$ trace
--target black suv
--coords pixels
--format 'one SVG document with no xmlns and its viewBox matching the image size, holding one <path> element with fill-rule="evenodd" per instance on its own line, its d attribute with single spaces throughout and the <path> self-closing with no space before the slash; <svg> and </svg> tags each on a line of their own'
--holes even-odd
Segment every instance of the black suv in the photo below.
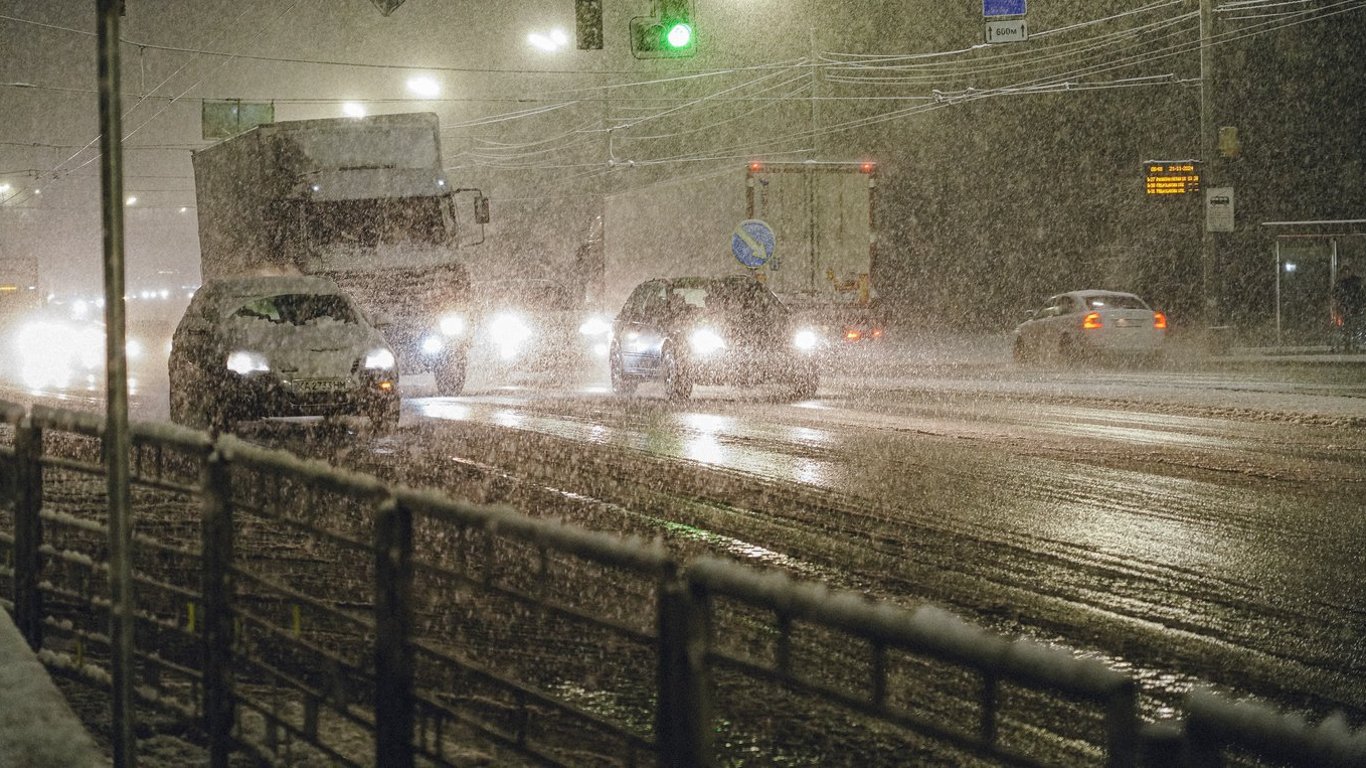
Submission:
<svg viewBox="0 0 1366 768">
<path fill-rule="evenodd" d="M 609 354 L 612 387 L 617 394 L 630 394 L 641 381 L 662 380 L 669 398 L 682 399 L 689 397 L 695 384 L 752 385 L 772 383 L 783 385 L 794 400 L 811 398 L 819 385 L 815 357 L 820 341 L 814 330 L 797 328 L 790 312 L 772 292 L 750 277 L 718 278 L 689 277 L 646 281 L 635 288 L 614 323 Z"/>
</svg>

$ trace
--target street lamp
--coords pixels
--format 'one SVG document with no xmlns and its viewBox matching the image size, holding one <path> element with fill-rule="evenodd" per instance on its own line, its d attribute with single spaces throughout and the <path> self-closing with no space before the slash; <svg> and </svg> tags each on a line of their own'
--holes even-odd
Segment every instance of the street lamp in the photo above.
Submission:
<svg viewBox="0 0 1366 768">
<path fill-rule="evenodd" d="M 540 50 L 548 52 L 556 51 L 567 46 L 569 40 L 567 35 L 562 29 L 556 28 L 545 34 L 535 32 L 528 34 L 527 40 L 534 47 Z"/>
<path fill-rule="evenodd" d="M 433 77 L 426 75 L 417 75 L 407 79 L 406 86 L 408 91 L 420 97 L 427 98 L 433 98 L 439 95 L 441 90 L 440 85 Z"/>
</svg>

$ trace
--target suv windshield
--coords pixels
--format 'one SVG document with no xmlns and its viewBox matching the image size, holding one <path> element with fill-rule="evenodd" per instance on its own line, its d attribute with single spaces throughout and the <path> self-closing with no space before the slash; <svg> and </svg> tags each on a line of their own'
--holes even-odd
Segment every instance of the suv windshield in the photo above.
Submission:
<svg viewBox="0 0 1366 768">
<path fill-rule="evenodd" d="M 267 320 L 272 323 L 301 326 L 327 321 L 352 324 L 359 322 L 356 314 L 344 297 L 336 294 L 283 294 L 272 296 L 254 298 L 242 304 L 233 313 L 232 317 Z"/>
</svg>

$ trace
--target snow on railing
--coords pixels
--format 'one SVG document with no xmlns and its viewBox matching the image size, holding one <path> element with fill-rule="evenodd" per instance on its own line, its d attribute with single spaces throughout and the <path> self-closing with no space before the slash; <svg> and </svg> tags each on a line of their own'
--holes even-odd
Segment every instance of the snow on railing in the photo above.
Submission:
<svg viewBox="0 0 1366 768">
<path fill-rule="evenodd" d="M 570 555 L 646 577 L 659 598 L 654 620 L 659 668 L 655 742 L 660 766 L 712 764 L 707 665 L 723 659 L 707 646 L 711 597 L 723 597 L 776 615 L 783 636 L 794 619 L 867 642 L 874 650 L 899 649 L 974 670 L 987 682 L 976 734 L 952 735 L 949 742 L 1009 762 L 1019 760 L 996 745 L 995 681 L 1009 681 L 1042 693 L 1064 695 L 1102 704 L 1106 723 L 1104 748 L 1108 765 L 1218 765 L 1225 750 L 1300 765 L 1366 765 L 1366 731 L 1353 731 L 1339 715 L 1312 726 L 1299 716 L 1201 691 L 1186 699 L 1187 718 L 1143 727 L 1135 704 L 1137 685 L 1133 678 L 1100 662 L 1024 639 L 1009 640 L 932 605 L 908 609 L 728 561 L 705 557 L 684 565 L 670 558 L 662 543 L 592 531 L 555 520 L 538 520 L 509 509 L 457 501 L 436 492 L 389 486 L 375 477 L 253 445 L 229 435 L 216 437 L 173 425 L 132 423 L 134 442 L 157 450 L 177 448 L 196 458 L 208 479 L 192 489 L 205 502 L 205 526 L 215 519 L 230 550 L 232 534 L 230 511 L 233 483 L 269 473 L 313 491 L 326 490 L 375 510 L 378 562 L 411 588 L 412 521 L 427 519 L 520 542 L 545 552 Z M 31 641 L 41 637 L 40 595 L 44 586 L 41 558 L 97 567 L 88 556 L 43 543 L 40 519 L 88 531 L 98 525 L 44 507 L 41 491 L 44 429 L 100 438 L 105 430 L 101 415 L 0 402 L 0 420 L 15 428 L 14 450 L 0 451 L 0 469 L 13 478 L 15 536 L 12 540 L 16 622 Z M 864 699 L 819 687 L 807 689 L 831 693 L 825 703 L 887 718 L 886 680 L 872 681 Z M 227 592 L 204 604 L 204 633 L 214 635 L 228 657 L 234 629 L 210 614 L 232 615 Z M 387 632 L 410 622 L 412 606 L 391 599 L 405 590 L 391 583 L 392 595 L 374 597 L 390 618 L 375 625 Z M 392 663 L 412 675 L 411 658 L 402 635 L 387 638 Z M 386 688 L 410 708 L 417 706 L 412 689 L 401 684 Z M 798 682 L 784 659 L 768 672 L 774 678 Z M 411 723 L 412 714 L 386 700 L 383 710 Z M 396 735 L 411 747 L 411 735 L 389 723 L 388 739 Z M 545 565 L 532 559 L 514 565 L 531 571 Z M 232 563 L 225 560 L 214 565 L 225 580 Z M 204 690 L 227 687 L 206 678 Z M 908 726 L 906 718 L 889 717 L 888 722 Z M 205 549 L 206 563 L 221 548 Z M 236 480 L 232 467 L 248 471 Z"/>
</svg>

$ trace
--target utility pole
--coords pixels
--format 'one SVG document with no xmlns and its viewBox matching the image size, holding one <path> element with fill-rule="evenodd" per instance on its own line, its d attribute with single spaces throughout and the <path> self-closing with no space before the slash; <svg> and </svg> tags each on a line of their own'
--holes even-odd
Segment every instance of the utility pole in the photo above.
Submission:
<svg viewBox="0 0 1366 768">
<path fill-rule="evenodd" d="M 1214 139 L 1213 92 L 1213 0 L 1200 0 L 1200 124 L 1201 196 L 1199 221 L 1201 229 L 1201 320 L 1204 333 L 1210 333 L 1210 327 L 1222 324 L 1219 315 L 1220 304 L 1219 289 L 1215 284 L 1217 270 L 1216 238 L 1208 226 L 1205 197 L 1214 185 L 1216 148 Z"/>
<path fill-rule="evenodd" d="M 130 475 L 127 367 L 125 341 L 125 285 L 122 140 L 120 93 L 119 29 L 123 0 L 97 0 L 99 96 L 106 342 L 106 426 L 103 442 L 108 498 L 109 581 L 111 585 L 110 630 L 112 665 L 113 761 L 115 768 L 134 768 L 136 760 L 132 695 L 134 676 L 133 638 L 134 618 L 131 565 Z"/>
</svg>

